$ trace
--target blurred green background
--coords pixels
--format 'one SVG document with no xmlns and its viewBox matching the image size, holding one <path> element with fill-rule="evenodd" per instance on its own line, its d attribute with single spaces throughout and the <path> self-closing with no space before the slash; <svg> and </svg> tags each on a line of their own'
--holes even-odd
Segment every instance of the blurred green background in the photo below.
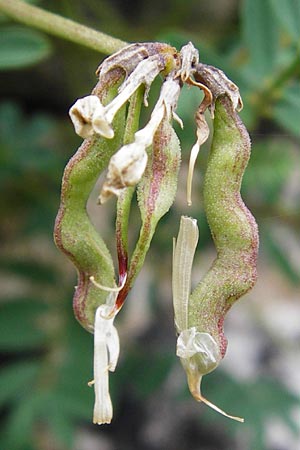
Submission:
<svg viewBox="0 0 300 450">
<path fill-rule="evenodd" d="M 202 208 L 201 187 L 209 145 L 202 148 L 194 180 L 193 207 L 188 209 L 185 200 L 185 184 L 179 185 L 175 206 L 159 225 L 143 270 L 116 324 L 121 338 L 121 356 L 116 373 L 110 376 L 115 415 L 111 426 L 92 426 L 93 392 L 86 384 L 92 377 L 92 337 L 74 320 L 71 305 L 76 276 L 74 268 L 55 247 L 52 240 L 54 220 L 59 205 L 60 183 L 64 166 L 81 142 L 74 133 L 67 111 L 77 98 L 88 94 L 96 83 L 95 70 L 104 56 L 13 22 L 0 15 L 0 183 L 1 189 L 0 254 L 0 348 L 3 364 L 0 374 L 1 450 L 292 450 L 300 449 L 300 84 L 300 0 L 188 0 L 151 0 L 37 0 L 32 3 L 130 42 L 154 40 L 165 41 L 179 48 L 190 40 L 199 50 L 202 61 L 220 68 L 239 85 L 244 102 L 242 117 L 248 127 L 253 145 L 252 156 L 243 183 L 243 198 L 257 219 L 260 231 L 259 280 L 256 287 L 229 312 L 225 328 L 229 343 L 227 356 L 217 371 L 204 378 L 203 391 L 206 397 L 230 413 L 245 417 L 245 425 L 232 422 L 194 401 L 187 391 L 184 373 L 175 355 L 175 337 L 171 299 L 172 237 L 177 234 L 180 214 L 191 214 L 200 222 L 200 242 L 193 275 L 195 284 L 206 271 L 214 256 L 212 244 Z M 180 179 L 185 179 L 189 151 L 195 139 L 194 114 L 200 99 L 193 90 L 185 89 L 177 112 L 186 124 L 183 131 L 177 130 L 182 143 L 183 159 Z M 96 206 L 96 190 L 89 205 L 91 215 L 113 251 L 114 204 L 102 209 Z"/>
</svg>

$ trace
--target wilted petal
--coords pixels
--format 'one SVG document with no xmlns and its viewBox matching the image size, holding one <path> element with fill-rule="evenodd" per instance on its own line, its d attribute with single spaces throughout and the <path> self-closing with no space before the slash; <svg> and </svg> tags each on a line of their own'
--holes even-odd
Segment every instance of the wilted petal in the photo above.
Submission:
<svg viewBox="0 0 300 450">
<path fill-rule="evenodd" d="M 165 117 L 170 121 L 177 105 L 178 98 L 180 91 L 180 87 L 178 81 L 174 81 L 172 78 L 168 78 L 163 84 L 159 98 L 153 110 L 149 121 L 145 127 L 135 133 L 135 138 L 133 143 L 123 146 L 111 159 L 108 168 L 108 173 L 99 198 L 99 203 L 104 203 L 110 196 L 114 195 L 118 196 L 123 188 L 136 185 L 141 179 L 144 173 L 147 163 L 147 155 L 146 150 L 152 143 L 156 132 Z"/>
<path fill-rule="evenodd" d="M 69 113 L 75 129 L 75 132 L 80 136 L 84 138 L 91 137 L 94 133 L 92 121 L 96 111 L 102 106 L 100 101 L 98 97 L 94 95 L 90 95 L 83 98 L 78 99 L 72 107 L 70 108 Z"/>
<path fill-rule="evenodd" d="M 192 328 L 182 331 L 178 337 L 177 342 L 177 346 L 176 355 L 184 359 L 188 359 L 192 357 L 197 354 L 198 358 L 201 362 L 203 367 L 204 373 L 211 369 L 212 366 L 216 365 L 220 357 L 220 353 L 218 345 L 211 335 L 209 333 L 201 332 L 197 332 L 196 327 L 192 327 Z"/>
<path fill-rule="evenodd" d="M 192 197 L 192 183 L 195 163 L 202 144 L 205 143 L 209 136 L 209 128 L 207 123 L 205 117 L 204 113 L 199 112 L 196 116 L 197 130 L 197 140 L 191 150 L 190 156 L 188 173 L 187 180 L 187 202 L 190 207 L 192 203 L 191 195 Z"/>
<path fill-rule="evenodd" d="M 114 317 L 110 318 L 111 306 L 107 305 L 101 305 L 97 310 L 95 315 L 94 338 L 94 384 L 95 398 L 93 422 L 99 424 L 110 423 L 113 415 L 113 410 L 109 390 L 109 371 L 114 371 L 116 366 L 119 354 L 119 340 L 117 331 L 113 324 Z"/>
<path fill-rule="evenodd" d="M 143 84 L 144 84 L 146 88 L 145 95 L 145 101 L 152 83 L 156 77 L 165 66 L 162 66 L 159 58 L 156 56 L 154 57 L 150 57 L 140 62 L 135 69 L 127 79 L 121 86 L 119 90 L 119 94 L 106 106 L 106 116 L 109 123 L 111 123 L 114 117 L 117 112 L 129 99 L 138 88 Z M 147 101 L 144 102 L 147 104 Z"/>
<path fill-rule="evenodd" d="M 178 77 L 179 75 L 183 82 L 186 82 L 194 70 L 194 66 L 199 63 L 199 55 L 198 51 L 190 41 L 188 44 L 182 47 L 180 52 L 181 58 L 181 67 L 179 71 L 178 70 L 177 75 Z"/>
<path fill-rule="evenodd" d="M 189 217 L 182 216 L 177 240 L 174 239 L 173 257 L 172 280 L 173 302 L 175 320 L 175 324 L 177 332 L 180 333 L 188 327 L 188 303 L 191 290 L 191 275 L 194 256 L 199 236 L 199 232 L 197 224 L 197 220 Z"/>
<path fill-rule="evenodd" d="M 118 196 L 125 187 L 136 185 L 140 180 L 146 168 L 148 157 L 144 147 L 146 146 L 134 143 L 123 146 L 118 152 L 113 155 L 109 163 L 107 177 L 100 194 L 99 199 L 100 203 L 104 203 L 110 196 L 114 195 Z"/>
<path fill-rule="evenodd" d="M 70 109 L 69 114 L 74 125 L 76 133 L 83 138 L 89 138 L 96 134 L 97 134 L 110 139 L 115 135 L 105 116 L 105 109 L 100 100 L 96 95 L 90 95 L 77 100 L 74 105 Z"/>
</svg>

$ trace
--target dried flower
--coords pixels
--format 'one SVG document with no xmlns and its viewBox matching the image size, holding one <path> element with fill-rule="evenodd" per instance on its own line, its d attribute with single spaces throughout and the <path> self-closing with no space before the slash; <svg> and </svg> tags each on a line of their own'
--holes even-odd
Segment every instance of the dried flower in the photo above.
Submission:
<svg viewBox="0 0 300 450">
<path fill-rule="evenodd" d="M 185 83 L 195 70 L 195 65 L 198 64 L 199 60 L 199 55 L 198 51 L 190 41 L 188 44 L 182 47 L 180 52 L 181 60 L 181 66 L 177 73 L 177 76 L 180 76 L 181 80 Z"/>
<path fill-rule="evenodd" d="M 115 316 L 109 317 L 113 307 L 109 304 L 105 304 L 98 307 L 95 314 L 94 337 L 94 380 L 93 380 L 95 395 L 95 401 L 93 419 L 93 423 L 102 424 L 111 422 L 113 411 L 109 390 L 109 371 L 114 371 L 118 360 L 119 352 L 119 340 L 118 333 L 113 324 Z M 115 296 L 112 292 L 109 296 L 113 296 L 115 300 Z"/>
<path fill-rule="evenodd" d="M 125 187 L 136 185 L 141 178 L 145 170 L 148 158 L 145 148 L 143 144 L 132 143 L 122 147 L 111 159 L 109 164 L 107 176 L 98 200 L 101 204 L 105 203 L 112 195 L 118 196 Z"/>
<path fill-rule="evenodd" d="M 137 184 L 140 180 L 145 170 L 147 162 L 147 155 L 146 150 L 152 143 L 156 132 L 165 115 L 170 120 L 174 117 L 182 125 L 181 121 L 175 113 L 180 90 L 179 82 L 170 77 L 164 82 L 160 92 L 160 96 L 153 110 L 149 121 L 144 128 L 136 132 L 134 142 L 123 146 L 111 159 L 109 164 L 107 177 L 99 197 L 99 202 L 103 203 L 112 195 L 118 196 L 125 187 Z"/>
<path fill-rule="evenodd" d="M 70 109 L 69 114 L 74 125 L 76 133 L 80 136 L 84 138 L 92 137 L 95 133 L 103 136 L 110 139 L 114 136 L 113 131 L 108 124 L 106 120 L 102 120 L 105 114 L 105 109 L 102 104 L 99 98 L 95 95 L 90 95 L 83 98 L 77 100 L 74 105 Z"/>
<path fill-rule="evenodd" d="M 95 95 L 91 95 L 78 100 L 70 109 L 70 115 L 74 125 L 76 133 L 85 138 L 90 137 L 96 133 L 108 139 L 114 138 L 114 132 L 112 126 L 112 122 L 117 112 L 143 83 L 146 87 L 144 100 L 147 105 L 147 98 L 150 87 L 156 77 L 164 67 L 157 56 L 153 56 L 141 61 L 123 84 L 119 90 L 119 94 L 107 105 L 103 106 L 99 98 Z"/>
<path fill-rule="evenodd" d="M 235 420 L 243 422 L 241 418 L 229 415 L 218 407 L 206 399 L 202 394 L 200 389 L 202 376 L 211 372 L 217 367 L 222 357 L 219 346 L 213 336 L 209 333 L 197 330 L 196 326 L 188 328 L 189 303 L 191 286 L 191 273 L 193 260 L 198 238 L 198 232 L 197 221 L 189 217 L 182 216 L 181 219 L 179 232 L 177 241 L 174 242 L 172 283 L 173 289 L 173 301 L 175 317 L 175 326 L 178 333 L 176 354 L 180 359 L 183 367 L 186 373 L 188 385 L 191 393 L 196 400 L 203 402 L 213 409 L 226 416 Z"/>
</svg>

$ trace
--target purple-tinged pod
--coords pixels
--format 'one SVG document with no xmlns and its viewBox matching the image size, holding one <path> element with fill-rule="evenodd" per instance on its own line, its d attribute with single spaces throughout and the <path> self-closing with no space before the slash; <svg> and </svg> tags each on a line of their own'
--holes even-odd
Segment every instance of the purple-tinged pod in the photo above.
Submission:
<svg viewBox="0 0 300 450">
<path fill-rule="evenodd" d="M 217 252 L 217 256 L 209 270 L 187 299 L 190 288 L 190 272 L 196 244 L 197 228 L 196 220 L 189 218 L 182 218 L 178 237 L 174 252 L 173 291 L 176 329 L 179 334 L 177 342 L 177 353 L 186 372 L 189 388 L 195 399 L 203 402 L 222 414 L 235 420 L 244 421 L 241 418 L 229 415 L 208 401 L 201 393 L 201 378 L 216 368 L 225 355 L 227 344 L 223 328 L 225 316 L 235 301 L 250 290 L 253 286 L 257 277 L 258 229 L 255 220 L 245 205 L 240 194 L 241 182 L 250 154 L 250 141 L 246 129 L 237 115 L 231 99 L 226 95 L 222 95 L 215 102 L 214 134 L 205 177 L 203 194 L 205 211 Z"/>
</svg>

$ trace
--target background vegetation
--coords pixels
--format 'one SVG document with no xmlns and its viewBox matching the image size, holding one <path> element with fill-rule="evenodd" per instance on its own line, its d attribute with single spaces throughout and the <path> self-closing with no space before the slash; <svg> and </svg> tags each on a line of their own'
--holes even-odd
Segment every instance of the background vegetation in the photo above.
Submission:
<svg viewBox="0 0 300 450">
<path fill-rule="evenodd" d="M 204 379 L 203 388 L 206 396 L 227 411 L 246 417 L 245 425 L 233 423 L 193 401 L 187 391 L 184 373 L 175 355 L 175 338 L 171 300 L 171 269 L 172 237 L 176 235 L 180 214 L 188 213 L 198 218 L 201 229 L 201 239 L 193 281 L 198 281 L 213 259 L 212 245 L 201 207 L 201 186 L 208 146 L 202 149 L 197 167 L 192 210 L 185 206 L 185 185 L 180 185 L 175 206 L 159 226 L 144 269 L 118 320 L 121 339 L 121 360 L 116 374 L 111 377 L 115 415 L 111 426 L 95 427 L 91 423 L 94 392 L 86 386 L 92 375 L 92 339 L 73 318 L 71 301 L 76 278 L 74 269 L 58 251 L 52 241 L 53 224 L 59 203 L 60 182 L 64 166 L 80 143 L 68 118 L 68 109 L 75 99 L 90 92 L 96 81 L 94 72 L 104 55 L 38 32 L 0 16 L 0 184 L 1 188 L 0 257 L 0 349 L 4 363 L 0 376 L 0 401 L 2 416 L 0 448 L 7 450 L 150 450 L 163 449 L 216 450 L 292 450 L 300 448 L 300 238 L 300 0 L 212 0 L 167 1 L 153 0 L 40 0 L 33 3 L 127 41 L 161 40 L 179 47 L 190 40 L 198 47 L 202 61 L 217 66 L 226 72 L 240 87 L 244 102 L 242 117 L 249 129 L 253 144 L 253 154 L 243 183 L 243 197 L 259 222 L 261 241 L 258 285 L 228 314 L 226 333 L 229 339 L 228 353 L 220 369 Z M 189 151 L 195 139 L 194 112 L 199 101 L 187 88 L 177 111 L 185 123 L 184 132 L 179 131 L 183 152 L 182 180 L 185 173 Z M 101 210 L 95 204 L 96 190 L 89 205 L 91 215 L 108 242 L 112 242 L 113 211 L 109 205 Z"/>
</svg>

